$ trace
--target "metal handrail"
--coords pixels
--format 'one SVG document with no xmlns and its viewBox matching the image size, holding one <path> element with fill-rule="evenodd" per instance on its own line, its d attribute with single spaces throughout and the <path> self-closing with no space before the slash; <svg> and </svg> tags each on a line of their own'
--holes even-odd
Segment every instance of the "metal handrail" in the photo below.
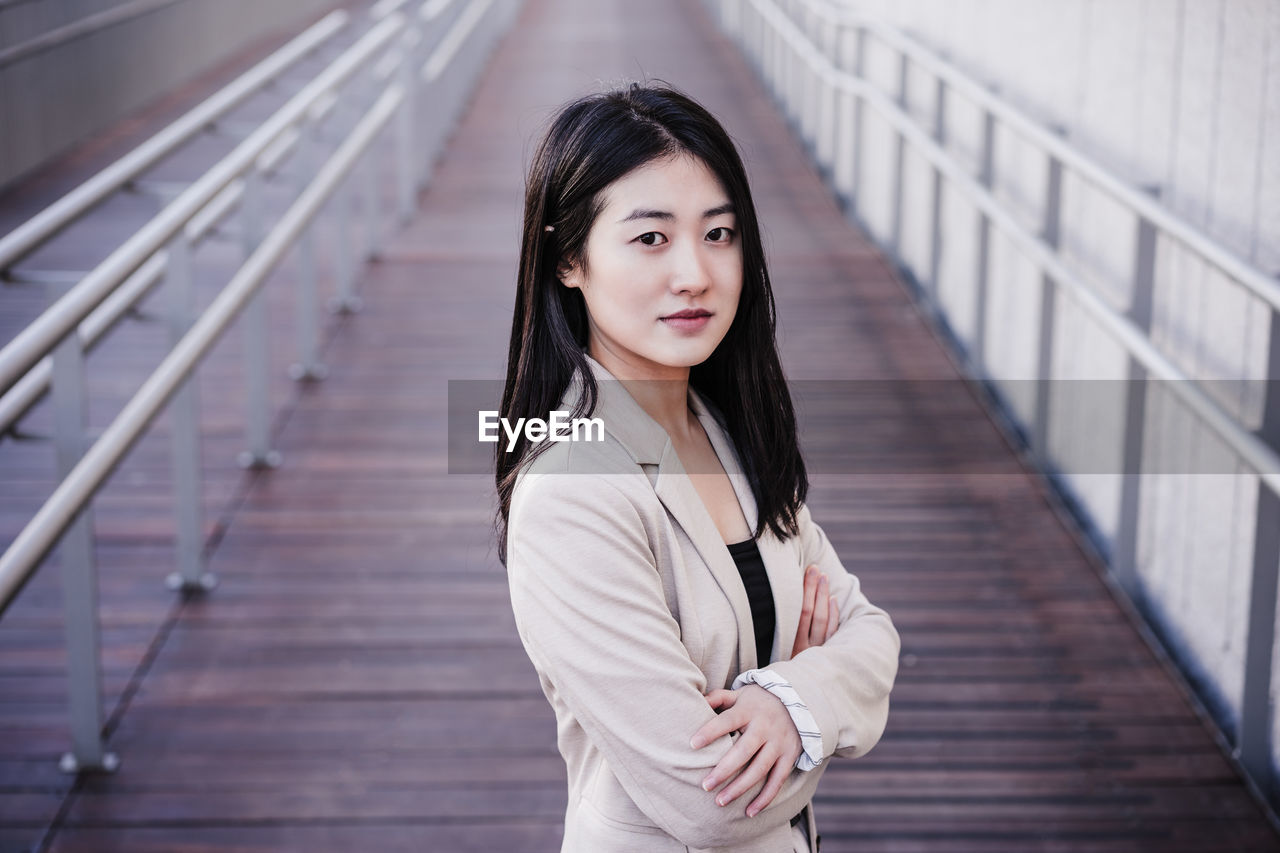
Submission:
<svg viewBox="0 0 1280 853">
<path fill-rule="evenodd" d="M 295 124 L 303 120 L 320 99 L 353 74 L 379 50 L 399 34 L 405 18 L 397 15 L 385 19 L 349 48 L 226 157 L 214 166 L 69 292 L 16 337 L 11 345 L 0 352 L 1 358 L 13 349 L 25 357 L 31 345 L 27 341 L 40 339 L 29 332 L 33 328 L 43 335 L 54 335 L 48 329 L 61 319 L 49 319 L 60 308 L 63 316 L 82 309 L 97 294 L 90 290 L 86 297 L 86 284 L 113 283 L 110 275 L 136 258 L 139 263 L 152 262 L 163 246 L 247 171 L 254 168 L 257 160 L 270 145 Z M 0 558 L 0 616 L 46 551 L 35 555 L 17 545 L 32 538 L 27 533 L 37 523 L 34 519 Z M 41 541 L 54 541 L 66 525 L 38 537 Z M 10 357 L 12 363 L 21 363 L 16 355 Z M 14 344 L 24 344 L 28 349 L 19 350 Z M 112 262 L 123 255 L 125 260 Z"/>
<path fill-rule="evenodd" d="M 418 13 L 421 20 L 425 22 L 433 20 L 446 10 L 456 0 L 429 0 L 419 7 Z M 413 0 L 378 0 L 369 11 L 372 18 L 383 17 L 398 11 L 408 4 Z"/>
<path fill-rule="evenodd" d="M 967 76 L 951 63 L 933 53 L 903 33 L 881 21 L 867 18 L 849 9 L 833 5 L 827 0 L 796 0 L 809 8 L 827 7 L 819 11 L 830 24 L 858 27 L 870 33 L 993 115 L 1028 141 L 1034 143 L 1116 200 L 1139 214 L 1163 232 L 1175 238 L 1229 278 L 1237 282 L 1273 307 L 1280 310 L 1280 283 L 1207 235 L 1149 194 L 1122 180 L 1093 158 L 1074 147 L 1060 135 L 1032 119 L 985 86 Z"/>
<path fill-rule="evenodd" d="M 278 76 L 284 69 L 316 48 L 345 25 L 350 16 L 342 10 L 331 13 L 280 50 L 151 139 L 62 198 L 0 240 L 0 272 L 4 272 L 92 208 Z M 130 259 L 154 253 L 172 234 L 173 220 L 189 218 L 219 190 L 207 176 L 186 189 L 137 234 L 88 274 L 76 289 L 62 298 L 0 350 L 0 395 L 6 391 L 69 331 L 69 326 L 80 323 L 131 272 Z M 274 116 L 278 126 L 268 135 L 253 134 L 216 166 L 238 170 L 280 139 L 319 95 L 313 92 L 304 102 L 299 95 Z M 29 382 L 21 398 L 0 403 L 0 435 L 29 407 L 33 387 Z M 369 17 L 382 23 L 364 37 L 382 32 L 367 49 L 376 50 L 385 45 L 395 29 L 384 26 L 395 10 L 375 5 Z M 362 53 L 331 81 L 338 85 L 363 59 Z M 90 342 L 98 339 L 86 331 L 81 335 Z M 142 296 L 146 288 L 138 288 L 135 295 Z M 453 0 L 445 0 L 438 13 Z"/>
<path fill-rule="evenodd" d="M 899 141 L 894 156 L 897 186 L 890 251 L 900 251 L 903 150 L 907 143 L 933 168 L 933 244 L 928 286 L 937 286 L 940 239 L 939 204 L 943 180 L 967 199 L 979 214 L 977 288 L 985 287 L 990 230 L 993 226 L 1011 240 L 1040 275 L 1045 301 L 1053 288 L 1061 288 L 1122 346 L 1128 358 L 1129 387 L 1126 392 L 1125 473 L 1141 460 L 1146 400 L 1139 378 L 1156 376 L 1257 475 L 1257 506 L 1241 706 L 1233 753 L 1259 790 L 1269 790 L 1273 773 L 1270 736 L 1275 714 L 1270 703 L 1272 656 L 1276 627 L 1275 599 L 1280 582 L 1280 539 L 1273 534 L 1280 521 L 1280 457 L 1269 443 L 1248 430 L 1152 344 L 1149 334 L 1157 235 L 1166 233 L 1270 307 L 1272 340 L 1280 329 L 1280 285 L 1146 194 L 1120 180 L 1094 161 L 901 33 L 882 23 L 838 10 L 827 16 L 839 46 L 846 26 L 859 34 L 857 61 L 852 72 L 838 65 L 840 54 L 831 55 L 831 29 L 821 33 L 823 44 L 810 37 L 772 0 L 719 0 L 723 24 L 736 36 L 807 139 L 814 136 L 815 154 L 824 167 L 829 157 L 838 193 L 846 160 L 839 155 L 852 152 L 855 185 L 859 178 L 862 105 L 868 105 L 885 120 Z M 1060 255 L 1061 178 L 1068 168 L 1129 208 L 1136 218 L 1134 297 L 1126 316 L 1106 303 Z M 1043 233 L 1033 233 L 1002 205 L 994 193 L 993 139 L 998 120 L 1046 151 L 1049 163 Z M 985 116 L 981 171 L 977 178 L 944 147 L 943 93 L 952 89 L 974 100 Z M 1121 589 L 1142 608 L 1135 547 L 1141 477 L 1127 476 L 1122 480 L 1113 571 Z M 864 33 L 879 38 L 896 50 L 902 62 L 896 99 L 864 80 Z M 912 61 L 934 73 L 938 91 L 932 133 L 907 112 L 906 79 Z M 802 67 L 832 93 L 851 96 L 855 107 L 852 149 L 841 148 L 842 128 L 833 124 L 822 94 L 811 94 Z M 1035 414 L 1037 434 L 1028 444 L 1052 477 L 1055 469 L 1046 452 L 1047 401 L 1042 389 Z M 1261 433 L 1272 440 L 1280 430 L 1269 398 Z M 978 325 L 973 366 L 980 379 L 988 379 L 982 366 L 982 330 Z M 759 26 L 747 26 L 742 12 L 749 6 L 759 17 Z M 789 0 L 810 11 L 828 0 Z M 1280 371 L 1280 353 L 1273 345 L 1269 373 Z M 1048 376 L 1042 341 L 1040 377 Z M 855 217 L 859 186 L 849 197 Z M 926 303 L 937 295 L 924 292 Z"/>
<path fill-rule="evenodd" d="M 474 0 L 460 16 L 454 28 L 445 36 L 432 54 L 422 66 L 421 75 L 424 82 L 434 82 L 449 64 L 494 0 Z M 424 20 L 428 19 L 428 8 L 432 17 L 444 11 L 452 0 L 432 0 L 421 8 Z"/>
<path fill-rule="evenodd" d="M 1066 286 L 1090 315 L 1113 334 L 1131 356 L 1155 376 L 1169 381 L 1170 388 L 1246 461 L 1274 492 L 1280 495 L 1280 455 L 1240 425 L 1179 368 L 1157 351 L 1139 328 L 1100 299 L 1079 275 L 1063 263 L 1056 249 L 1037 234 L 1031 232 L 1008 213 L 993 192 L 956 164 L 951 154 L 919 126 L 909 113 L 866 81 L 835 66 L 772 0 L 746 0 L 775 27 L 775 31 L 790 44 L 796 55 L 830 86 L 858 97 L 874 107 L 892 126 L 914 144 L 919 153 L 939 170 L 1028 255 L 1029 259 L 1055 282 Z"/>
<path fill-rule="evenodd" d="M 95 308 L 126 276 L 133 272 L 230 183 L 246 170 L 278 137 L 300 121 L 311 106 L 328 91 L 345 81 L 374 53 L 389 44 L 403 26 L 403 17 L 391 17 L 381 21 L 263 124 L 84 277 L 78 284 L 0 350 L 0 389 L 8 389 Z"/>
<path fill-rule="evenodd" d="M 0 273 L 8 274 L 13 266 L 102 201 L 211 125 L 242 102 L 277 78 L 282 72 L 323 44 L 346 25 L 350 16 L 342 9 L 327 15 L 222 89 L 118 160 L 77 187 L 0 239 Z"/>
<path fill-rule="evenodd" d="M 168 354 L 0 557 L 0 617 L 20 586 L 44 558 L 75 515 L 80 512 L 225 329 L 231 323 L 353 165 L 404 99 L 404 90 L 394 83 L 377 101 L 264 240 L 186 334 Z"/>
<path fill-rule="evenodd" d="M 836 67 L 772 0 L 747 0 L 769 21 L 813 72 L 834 88 L 852 94 L 870 104 L 936 168 L 943 172 L 964 194 L 1029 255 L 1032 261 L 1055 281 L 1068 287 L 1090 314 L 1119 340 L 1130 354 L 1157 377 L 1173 381 L 1173 389 L 1196 411 L 1280 494 L 1280 456 L 1240 426 L 1209 397 L 1188 376 L 1152 347 L 1145 334 L 1095 295 L 1083 279 L 1062 262 L 1054 248 L 1011 216 L 992 192 L 956 163 L 951 155 L 917 124 L 914 118 L 899 105 L 866 81 Z"/>
<path fill-rule="evenodd" d="M 248 136 L 58 300 L 0 352 L 0 388 L 21 377 L 0 402 L 0 414 L 11 414 L 50 383 L 54 394 L 55 443 L 62 477 L 51 495 L 0 556 L 0 617 L 56 544 L 62 555 L 74 751 L 62 757 L 63 770 L 114 769 L 119 759 L 102 749 L 95 578 L 90 515 L 92 498 L 163 408 L 171 410 L 179 571 L 168 577 L 170 587 L 191 593 L 212 589 L 216 580 L 204 567 L 194 369 L 232 322 L 242 315 L 249 363 L 250 463 L 274 465 L 268 446 L 266 315 L 261 290 L 268 276 L 296 242 L 299 249 L 299 344 L 303 354 L 294 379 L 321 378 L 314 324 L 316 280 L 311 222 L 332 195 L 340 234 L 335 246 L 339 310 L 354 310 L 359 302 L 351 291 L 354 275 L 347 238 L 350 186 L 343 183 L 384 128 L 395 119 L 395 173 L 402 219 L 412 210 L 429 165 L 417 138 L 438 139 L 473 79 L 475 66 L 433 84 L 431 126 L 424 135 L 414 124 L 413 102 L 422 88 L 420 47 L 429 44 L 416 30 L 438 18 L 454 0 L 426 0 L 416 13 L 401 14 L 402 3 L 376 5 L 373 26 Z M 169 326 L 174 347 L 92 445 L 84 451 L 84 354 L 89 345 L 163 275 L 170 292 Z M 189 319 L 193 294 L 192 247 L 232 209 L 239 209 L 246 261 L 198 318 Z M 320 145 L 319 124 L 334 110 L 341 92 L 357 74 L 366 74 L 373 103 L 323 165 L 312 163 Z M 306 186 L 273 227 L 261 234 L 261 183 L 294 153 L 306 158 L 294 172 Z M 479 14 L 456 19 L 425 62 L 452 67 L 461 41 L 474 32 Z M 377 200 L 373 192 L 377 163 L 365 155 L 365 253 L 376 251 Z M 493 37 L 509 22 L 518 0 L 505 0 L 487 33 Z M 494 0 L 475 0 L 467 11 L 492 8 Z"/>
<path fill-rule="evenodd" d="M 284 69 L 345 26 L 349 16 L 344 10 L 332 13 L 193 110 L 5 236 L 0 242 L 0 271 L 6 259 L 20 260 L 156 163 L 258 89 L 272 82 Z M 161 249 L 122 282 L 107 298 L 80 322 L 77 331 L 85 351 L 92 350 L 109 330 L 164 277 L 168 253 Z M 48 392 L 52 371 L 52 359 L 46 355 L 6 392 L 0 395 L 0 438 L 15 428 L 16 423 Z M 186 234 L 193 245 L 200 242 L 241 200 L 243 182 L 236 179 L 187 223 Z M 300 136 L 292 127 L 280 135 L 259 157 L 268 175 L 273 165 L 292 151 Z M 371 8 L 370 19 L 381 21 L 396 10 L 384 5 Z M 20 271 L 10 276 L 21 280 L 30 277 Z M 377 72 L 384 79 L 390 71 L 389 66 Z"/>
<path fill-rule="evenodd" d="M 38 54 L 153 12 L 159 11 L 180 1 L 178 0 L 130 0 L 111 8 L 85 16 L 0 51 L 0 69 Z"/>
</svg>

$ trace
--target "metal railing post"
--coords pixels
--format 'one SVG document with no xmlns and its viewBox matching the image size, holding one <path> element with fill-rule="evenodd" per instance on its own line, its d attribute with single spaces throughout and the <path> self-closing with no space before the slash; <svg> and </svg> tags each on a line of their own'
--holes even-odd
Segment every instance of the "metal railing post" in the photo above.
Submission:
<svg viewBox="0 0 1280 853">
<path fill-rule="evenodd" d="M 985 351 L 987 300 L 989 288 L 990 247 L 991 239 L 991 220 L 985 211 L 979 211 L 977 243 L 978 250 L 975 275 L 975 289 L 973 323 L 973 337 L 970 355 L 970 362 L 978 376 L 985 377 Z M 993 111 L 984 109 L 979 182 L 985 188 L 989 190 L 994 186 L 995 163 L 995 140 L 996 118 Z"/>
<path fill-rule="evenodd" d="M 402 53 L 397 73 L 405 95 L 396 117 L 396 155 L 397 211 L 400 223 L 405 224 L 411 219 L 416 209 L 416 197 L 421 169 L 415 166 L 415 154 L 418 150 L 415 129 L 419 74 L 416 67 L 414 47 L 417 41 L 416 23 L 419 17 L 413 14 L 410 26 L 403 35 L 400 48 Z"/>
<path fill-rule="evenodd" d="M 931 303 L 931 309 L 940 313 L 940 277 L 943 246 L 943 193 L 945 182 L 941 169 L 935 164 L 931 168 L 932 175 L 931 182 L 930 251 L 929 272 L 923 288 Z M 939 147 L 945 149 L 947 142 L 947 115 L 946 111 L 948 87 L 940 76 L 935 85 L 933 136 Z"/>
<path fill-rule="evenodd" d="M 1113 569 L 1114 576 L 1132 601 L 1141 602 L 1141 591 L 1137 570 L 1137 530 L 1140 514 L 1142 460 L 1146 425 L 1147 371 L 1135 359 L 1130 358 L 1126 373 L 1125 396 L 1125 430 L 1122 460 L 1122 481 Z M 1139 217 L 1136 228 L 1133 286 L 1128 313 L 1130 320 L 1146 337 L 1150 337 L 1153 315 L 1155 272 L 1158 230 L 1148 218 Z"/>
<path fill-rule="evenodd" d="M 865 105 L 863 97 L 856 97 L 854 105 L 852 153 L 851 185 L 849 209 L 856 220 L 859 216 L 859 209 L 862 193 L 865 187 L 863 176 L 863 140 L 865 121 Z M 858 24 L 855 28 L 855 42 L 856 48 L 853 72 L 857 80 L 866 81 L 866 73 L 867 34 L 864 27 Z"/>
<path fill-rule="evenodd" d="M 362 206 L 365 220 L 362 257 L 366 262 L 375 259 L 381 251 L 381 219 L 378 194 L 380 172 L 374 144 L 364 155 L 359 173 L 359 179 L 362 191 Z M 370 85 L 369 102 L 375 101 L 379 93 L 376 85 Z"/>
<path fill-rule="evenodd" d="M 178 569 L 166 578 L 166 584 L 170 589 L 188 592 L 204 592 L 216 586 L 216 578 L 205 570 L 203 526 L 201 516 L 202 494 L 200 453 L 198 386 L 194 371 L 180 386 L 170 404 L 171 418 L 171 450 L 174 484 L 175 546 Z M 190 244 L 184 228 L 170 240 L 167 249 L 166 282 L 169 304 L 169 329 L 170 347 L 175 346 L 189 330 L 194 319 L 194 285 Z"/>
<path fill-rule="evenodd" d="M 847 207 L 851 204 L 853 189 L 853 170 L 856 98 L 852 92 L 842 88 L 837 91 L 837 113 L 835 123 L 832 159 L 832 180 L 838 197 L 843 205 Z M 854 33 L 843 23 L 838 27 L 835 64 L 840 70 L 849 71 L 853 63 L 850 56 Z"/>
<path fill-rule="evenodd" d="M 88 504 L 75 516 L 57 545 L 66 620 L 64 625 L 68 665 L 68 692 L 72 750 L 61 757 L 60 768 L 67 773 L 89 770 L 114 771 L 120 763 L 117 754 L 106 752 L 102 738 L 103 718 L 99 640 L 97 576 L 93 551 L 92 505 Z M 75 331 L 64 336 L 53 350 L 51 392 L 54 422 L 54 439 L 59 480 L 64 479 L 80 460 L 86 448 L 87 404 L 84 357 L 80 336 Z M 51 287 L 52 303 L 65 294 L 69 284 L 56 284 Z"/>
<path fill-rule="evenodd" d="M 1049 454 L 1051 392 L 1052 384 L 1052 359 L 1056 312 L 1057 286 L 1048 272 L 1042 272 L 1040 280 L 1040 316 L 1037 352 L 1036 382 L 1031 444 L 1031 451 L 1043 464 L 1047 462 Z M 1042 229 L 1042 238 L 1055 252 L 1061 244 L 1061 220 L 1063 164 L 1059 158 L 1050 155 L 1047 167 Z"/>
<path fill-rule="evenodd" d="M 779 57 L 782 38 L 776 30 L 770 27 L 765 30 L 765 49 L 767 76 L 771 93 L 776 100 L 780 97 L 780 70 Z"/>
<path fill-rule="evenodd" d="M 824 177 L 830 182 L 833 177 L 838 148 L 837 143 L 838 128 L 840 112 L 841 94 L 834 79 L 822 77 L 821 102 L 818 112 L 818 127 L 817 160 Z M 834 22 L 826 22 L 823 32 L 823 51 L 832 64 L 839 68 L 839 53 L 844 26 Z"/>
<path fill-rule="evenodd" d="M 902 263 L 902 223 L 905 204 L 904 197 L 904 181 L 906 140 L 900 129 L 894 133 L 893 188 L 893 207 L 889 243 L 892 253 Z M 899 58 L 897 103 L 903 111 L 907 111 L 909 98 L 910 60 L 905 52 L 900 52 Z"/>
<path fill-rule="evenodd" d="M 1235 753 L 1266 797 L 1273 801 L 1277 794 L 1276 780 L 1272 764 L 1271 730 L 1274 717 L 1274 704 L 1271 696 L 1273 657 L 1280 557 L 1280 495 L 1260 479 L 1257 486 L 1257 508 L 1254 530 L 1240 723 Z M 1280 361 L 1280 311 L 1273 310 L 1270 316 L 1267 367 L 1262 423 L 1256 435 L 1272 449 L 1280 447 Z"/>
<path fill-rule="evenodd" d="M 320 360 L 318 337 L 319 292 L 315 242 L 315 223 L 309 222 L 298 235 L 297 252 L 298 267 L 296 309 L 298 361 L 289 366 L 289 375 L 297 381 L 317 381 L 326 378 L 329 369 Z M 309 121 L 302 127 L 297 157 L 300 182 L 304 187 L 321 163 L 319 129 L 315 121 Z"/>
<path fill-rule="evenodd" d="M 817 94 L 820 82 L 817 73 L 809 67 L 800 55 L 793 52 L 794 60 L 797 70 L 797 99 L 801 137 L 810 156 L 814 156 L 817 148 L 816 130 Z"/>
<path fill-rule="evenodd" d="M 767 68 L 765 62 L 765 47 L 766 29 L 763 22 L 763 14 L 751 3 L 752 16 L 751 14 L 752 29 L 751 44 L 757 72 L 767 87 Z"/>
<path fill-rule="evenodd" d="M 451 114 L 453 98 L 451 67 L 433 70 L 434 76 L 428 76 L 424 78 L 428 84 L 425 89 L 430 95 L 430 107 L 424 106 L 424 113 L 428 110 L 437 114 Z M 433 163 L 444 147 L 447 133 L 442 125 L 430 131 L 429 155 Z M 431 58 L 445 37 L 434 38 L 435 47 L 428 53 L 424 68 L 431 63 Z M 447 25 L 442 22 L 435 25 L 447 31 Z"/>
<path fill-rule="evenodd" d="M 762 63 L 765 73 L 765 81 L 772 96 L 776 99 L 778 95 L 776 62 L 777 48 L 780 37 L 773 28 L 766 27 L 761 14 L 762 48 Z"/>
<path fill-rule="evenodd" d="M 357 313 L 362 306 L 362 302 L 354 292 L 354 281 L 356 272 L 352 249 L 351 223 L 352 191 L 350 176 L 344 178 L 336 190 L 333 198 L 334 220 L 334 274 L 337 292 L 328 305 L 333 313 Z"/>
<path fill-rule="evenodd" d="M 827 95 L 830 87 L 824 75 L 816 67 L 808 67 L 809 90 L 808 95 L 810 149 L 815 159 L 819 159 L 818 154 L 822 146 L 822 135 L 824 127 L 823 115 L 826 111 Z M 824 44 L 827 36 L 822 36 Z"/>
<path fill-rule="evenodd" d="M 770 63 L 772 67 L 772 74 L 774 85 L 773 89 L 774 97 L 780 102 L 785 101 L 786 87 L 786 56 L 784 50 L 785 43 L 780 34 L 775 31 L 771 31 L 770 50 Z"/>
<path fill-rule="evenodd" d="M 451 62 L 444 72 L 449 80 L 449 110 L 447 114 L 454 115 L 461 108 L 464 92 L 465 80 L 462 73 L 461 63 L 455 63 Z"/>
<path fill-rule="evenodd" d="M 238 462 L 244 468 L 276 468 L 281 462 L 281 453 L 270 448 L 270 407 L 269 390 L 270 368 L 269 329 L 265 287 L 253 294 L 243 314 L 244 344 L 244 365 L 247 387 L 246 432 L 248 449 L 240 454 Z M 244 256 L 247 260 L 257 248 L 263 238 L 263 177 L 252 163 L 243 174 L 244 188 L 241 203 L 242 246 Z"/>
<path fill-rule="evenodd" d="M 735 37 L 741 38 L 741 0 L 720 0 L 721 23 L 726 32 Z"/>
<path fill-rule="evenodd" d="M 786 84 L 784 100 L 789 110 L 794 124 L 800 128 L 800 137 L 804 140 L 803 121 L 803 113 L 804 93 L 803 82 L 804 62 L 798 53 L 788 45 L 786 49 Z"/>
<path fill-rule="evenodd" d="M 421 70 L 426 60 L 426 49 L 428 41 L 426 24 L 420 19 L 415 22 L 416 41 L 412 53 L 412 64 L 416 80 L 414 89 L 416 125 L 415 129 L 421 148 L 417 161 L 417 188 L 422 191 L 429 182 L 433 169 L 437 151 L 437 139 L 440 129 L 428 120 L 434 112 L 429 101 L 436 96 L 437 84 L 425 85 Z"/>
</svg>

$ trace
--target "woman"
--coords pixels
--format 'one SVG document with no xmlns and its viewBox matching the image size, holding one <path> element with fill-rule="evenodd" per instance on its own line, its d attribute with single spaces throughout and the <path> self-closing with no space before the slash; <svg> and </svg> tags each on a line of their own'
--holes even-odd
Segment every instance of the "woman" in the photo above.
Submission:
<svg viewBox="0 0 1280 853">
<path fill-rule="evenodd" d="M 790 398 L 776 349 L 773 299 L 746 174 L 730 138 L 707 110 L 668 86 L 635 84 L 579 99 L 559 111 L 534 157 L 527 185 L 522 254 L 501 417 L 511 424 L 560 412 L 599 419 L 604 429 L 553 442 L 529 429 L 498 443 L 499 544 L 519 634 L 557 716 L 559 749 L 567 764 L 569 795 L 562 851 L 596 853 L 707 850 L 816 853 L 818 840 L 810 802 L 828 756 L 858 757 L 883 734 L 900 645 L 888 615 L 868 601 L 804 506 L 807 484 Z"/>
</svg>

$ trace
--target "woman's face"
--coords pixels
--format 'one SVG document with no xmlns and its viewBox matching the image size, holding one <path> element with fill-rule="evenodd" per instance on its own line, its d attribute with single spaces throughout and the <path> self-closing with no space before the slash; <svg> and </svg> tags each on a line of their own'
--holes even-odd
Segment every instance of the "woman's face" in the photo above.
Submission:
<svg viewBox="0 0 1280 853">
<path fill-rule="evenodd" d="M 743 281 L 740 240 L 730 199 L 713 172 L 697 157 L 682 155 L 655 160 L 624 175 L 605 189 L 605 205 L 592 227 L 585 246 L 586 269 L 561 267 L 559 273 L 564 285 L 581 289 L 589 315 L 588 353 L 618 378 L 687 378 L 690 367 L 706 360 L 725 336 L 735 316 Z M 671 315 L 695 311 L 699 316 L 685 320 Z"/>
</svg>

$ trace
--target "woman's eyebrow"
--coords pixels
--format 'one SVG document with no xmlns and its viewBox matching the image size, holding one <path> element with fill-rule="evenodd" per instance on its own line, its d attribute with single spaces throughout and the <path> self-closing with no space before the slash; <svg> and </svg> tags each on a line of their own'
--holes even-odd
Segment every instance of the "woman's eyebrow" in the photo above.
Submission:
<svg viewBox="0 0 1280 853">
<path fill-rule="evenodd" d="M 640 219 L 657 219 L 671 221 L 676 218 L 674 214 L 668 211 L 638 208 L 619 221 L 619 224 Z M 721 214 L 734 213 L 733 203 L 727 202 L 704 211 L 702 218 L 707 219 Z"/>
</svg>

